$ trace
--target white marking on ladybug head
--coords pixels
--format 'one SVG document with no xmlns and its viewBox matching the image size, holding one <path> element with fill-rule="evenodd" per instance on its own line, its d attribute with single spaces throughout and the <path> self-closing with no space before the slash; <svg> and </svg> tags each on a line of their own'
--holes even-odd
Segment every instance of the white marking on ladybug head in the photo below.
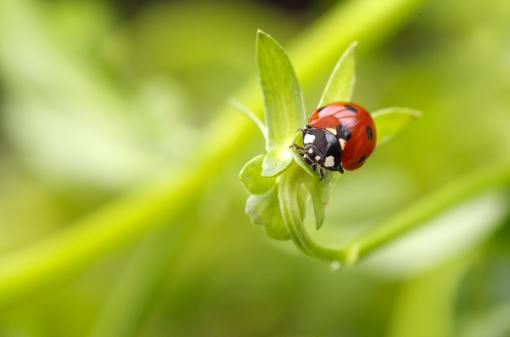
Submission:
<svg viewBox="0 0 510 337">
<path fill-rule="evenodd" d="M 327 128 L 326 130 L 330 132 L 335 135 L 337 135 L 337 133 L 336 129 L 332 128 Z"/>
<path fill-rule="evenodd" d="M 334 165 L 334 157 L 332 156 L 327 156 L 325 159 L 324 166 L 327 167 L 333 167 Z"/>
<path fill-rule="evenodd" d="M 313 154 L 314 151 L 313 148 L 309 148 L 308 151 L 309 154 Z"/>
<path fill-rule="evenodd" d="M 340 145 L 342 150 L 344 150 L 346 144 L 346 140 L 345 140 L 341 138 L 339 140 Z"/>
<path fill-rule="evenodd" d="M 315 157 L 315 161 L 318 161 L 316 162 L 320 161 L 321 157 L 318 155 L 316 156 Z"/>
<path fill-rule="evenodd" d="M 304 138 L 303 140 L 304 144 L 309 144 L 314 142 L 315 140 L 315 135 L 309 134 L 305 134 Z"/>
</svg>

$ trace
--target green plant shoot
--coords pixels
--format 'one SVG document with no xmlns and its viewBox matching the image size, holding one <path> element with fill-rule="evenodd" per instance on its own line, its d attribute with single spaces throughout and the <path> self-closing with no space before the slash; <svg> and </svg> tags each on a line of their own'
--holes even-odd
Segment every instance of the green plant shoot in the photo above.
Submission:
<svg viewBox="0 0 510 337">
<path fill-rule="evenodd" d="M 327 170 L 322 178 L 299 156 L 290 149 L 293 144 L 302 142 L 297 131 L 305 125 L 306 121 L 304 110 L 303 95 L 297 78 L 288 56 L 276 40 L 260 30 L 257 34 L 256 52 L 258 69 L 264 102 L 265 124 L 237 102 L 236 107 L 256 123 L 265 137 L 267 153 L 256 156 L 243 167 L 240 174 L 240 180 L 249 195 L 246 204 L 246 212 L 253 224 L 264 226 L 269 237 L 279 240 L 292 240 L 301 252 L 312 257 L 331 262 L 352 263 L 357 259 L 358 252 L 356 247 L 347 250 L 325 247 L 310 236 L 304 226 L 305 207 L 307 200 L 311 201 L 317 230 L 324 224 L 326 206 L 337 175 Z M 355 82 L 355 51 L 357 43 L 353 42 L 340 57 L 328 80 L 318 105 L 322 106 L 333 101 L 351 101 Z M 380 110 L 373 114 L 376 127 L 382 145 L 388 141 L 402 129 L 420 115 L 417 111 L 405 108 L 388 108 Z"/>
</svg>

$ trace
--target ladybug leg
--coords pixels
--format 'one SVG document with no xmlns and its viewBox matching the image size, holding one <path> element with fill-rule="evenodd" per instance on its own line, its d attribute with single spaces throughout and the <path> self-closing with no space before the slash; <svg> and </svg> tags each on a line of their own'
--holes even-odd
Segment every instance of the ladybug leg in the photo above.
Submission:
<svg viewBox="0 0 510 337">
<path fill-rule="evenodd" d="M 324 170 L 322 166 L 319 166 L 318 172 L 320 177 L 321 182 L 324 176 Z"/>
<path fill-rule="evenodd" d="M 320 171 L 320 167 L 318 167 L 316 163 L 313 163 L 312 165 L 312 169 L 315 171 Z"/>
<path fill-rule="evenodd" d="M 320 178 L 320 180 L 322 180 L 324 176 L 324 168 L 320 165 L 315 162 L 312 164 L 311 165 L 313 170 L 317 172 L 319 174 Z"/>
<path fill-rule="evenodd" d="M 292 150 L 298 151 L 297 152 L 301 155 L 305 154 L 304 153 L 304 148 L 296 144 L 293 144 L 288 147 Z"/>
</svg>

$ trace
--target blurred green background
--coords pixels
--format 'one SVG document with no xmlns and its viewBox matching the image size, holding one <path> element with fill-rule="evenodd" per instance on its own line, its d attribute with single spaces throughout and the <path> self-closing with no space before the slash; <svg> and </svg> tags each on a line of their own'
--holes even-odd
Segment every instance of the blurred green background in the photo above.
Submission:
<svg viewBox="0 0 510 337">
<path fill-rule="evenodd" d="M 362 170 L 345 174 L 336 187 L 327 212 L 326 224 L 317 235 L 323 241 L 337 243 L 360 233 L 463 174 L 477 170 L 510 154 L 510 6 L 506 0 L 485 1 L 469 0 L 429 1 L 381 0 L 319 1 L 307 0 L 181 1 L 132 0 L 128 1 L 0 0 L 0 337 L 52 336 L 223 336 L 387 336 L 392 337 L 449 336 L 510 336 L 510 226 L 508 188 L 500 186 L 443 214 L 354 267 L 333 272 L 327 265 L 298 254 L 291 244 L 271 241 L 260 228 L 252 227 L 244 213 L 245 194 L 236 177 L 244 161 L 263 150 L 263 140 L 247 122 L 245 136 L 227 150 L 221 164 L 209 167 L 202 160 L 208 149 L 222 150 L 221 136 L 240 115 L 224 106 L 230 97 L 244 98 L 239 89 L 255 79 L 254 43 L 256 28 L 264 29 L 286 45 L 297 45 L 306 31 L 359 5 L 366 10 L 348 19 L 374 27 L 353 37 L 360 41 L 355 101 L 372 111 L 385 106 L 408 106 L 423 111 L 423 117 L 371 157 Z M 172 214 L 155 220 L 133 217 L 140 226 L 132 235 L 120 235 L 117 243 L 96 251 L 94 231 L 79 236 L 83 253 L 73 256 L 73 243 L 54 256 L 56 263 L 38 258 L 48 240 L 65 241 L 77 220 L 94 215 L 139 185 L 142 189 L 163 174 L 177 182 L 189 171 L 191 181 L 198 167 L 208 173 L 183 192 L 182 202 L 163 206 Z M 324 60 L 324 68 L 310 69 L 303 81 L 307 106 L 312 110 L 330 69 L 349 41 Z M 327 30 L 317 44 L 324 43 L 343 31 Z M 395 7 L 395 13 L 378 20 L 380 8 Z M 313 58 L 314 50 L 295 52 L 301 61 Z M 28 271 L 18 279 L 8 277 L 19 268 Z"/>
</svg>

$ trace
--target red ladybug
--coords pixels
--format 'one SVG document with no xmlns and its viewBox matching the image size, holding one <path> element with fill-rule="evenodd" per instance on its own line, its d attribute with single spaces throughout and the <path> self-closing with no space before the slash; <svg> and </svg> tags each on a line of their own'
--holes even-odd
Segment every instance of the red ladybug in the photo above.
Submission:
<svg viewBox="0 0 510 337">
<path fill-rule="evenodd" d="M 376 131 L 372 117 L 364 108 L 351 102 L 333 102 L 317 109 L 308 117 L 308 123 L 302 132 L 304 148 L 296 146 L 306 162 L 312 165 L 314 169 L 318 169 L 321 176 L 323 175 L 323 169 L 334 171 L 354 170 L 362 166 L 373 151 L 376 143 Z"/>
</svg>

